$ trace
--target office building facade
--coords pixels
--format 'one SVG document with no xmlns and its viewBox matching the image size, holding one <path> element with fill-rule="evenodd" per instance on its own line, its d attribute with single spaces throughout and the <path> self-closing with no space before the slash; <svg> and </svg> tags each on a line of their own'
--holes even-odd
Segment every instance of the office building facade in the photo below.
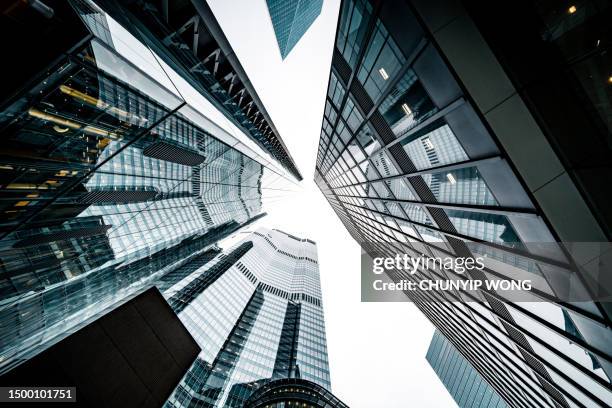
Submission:
<svg viewBox="0 0 612 408">
<path fill-rule="evenodd" d="M 481 407 L 500 408 L 507 408 L 508 406 L 502 398 L 495 391 L 478 373 L 453 345 L 436 329 L 426 355 L 426 359 L 447 390 L 460 408 L 477 408 Z"/>
<path fill-rule="evenodd" d="M 508 404 L 514 407 L 587 407 L 611 405 L 610 378 L 612 372 L 609 300 L 598 292 L 610 261 L 598 251 L 576 251 L 574 246 L 556 243 L 596 242 L 606 246 L 610 240 L 609 211 L 604 203 L 609 190 L 600 186 L 610 177 L 610 149 L 605 140 L 609 90 L 602 53 L 595 45 L 609 44 L 604 22 L 610 11 L 609 4 L 567 7 L 539 1 L 505 4 L 519 14 L 502 12 L 505 8 L 471 1 L 384 1 L 346 0 L 341 6 L 318 153 L 315 181 L 351 235 L 369 252 L 435 257 L 484 257 L 485 270 L 470 272 L 460 279 L 531 279 L 533 286 L 517 303 L 498 292 L 411 291 L 406 294 Z M 452 271 L 431 268 L 413 276 L 395 270 L 388 273 L 393 280 L 459 279 Z M 574 134 L 581 134 L 594 151 L 592 164 Z"/>
<path fill-rule="evenodd" d="M 255 391 L 272 386 L 279 380 L 290 379 L 312 385 L 313 389 L 330 390 L 330 382 L 324 321 L 316 247 L 313 241 L 296 237 L 281 231 L 260 228 L 251 233 L 240 233 L 245 236 L 241 241 L 225 250 L 208 263 L 165 291 L 164 296 L 203 350 L 166 403 L 167 407 L 197 406 L 202 407 L 243 407 Z"/>
<path fill-rule="evenodd" d="M 206 1 L 200 0 L 177 2 L 161 2 L 153 0 L 93 0 L 133 35 L 153 50 L 159 58 L 199 92 L 207 96 L 210 102 L 225 113 L 232 123 L 267 153 L 288 172 L 299 181 L 303 179 L 281 137 L 253 86 Z"/>
<path fill-rule="evenodd" d="M 320 14 L 322 9 L 323 0 L 292 0 L 288 1 L 276 0 L 266 0 L 268 9 L 277 41 L 282 59 L 285 59 Z"/>
<path fill-rule="evenodd" d="M 45 1 L 46 9 L 15 1 L 3 13 L 2 35 L 23 37 L 21 47 L 9 48 L 10 58 L 19 62 L 8 68 L 7 76 L 14 80 L 3 84 L 0 114 L 0 132 L 5 143 L 0 155 L 2 218 L 0 225 L 0 373 L 5 372 L 164 278 L 167 286 L 189 272 L 182 266 L 193 258 L 202 263 L 213 256 L 216 242 L 264 215 L 268 192 L 294 185 L 296 177 L 242 126 L 237 125 L 232 111 L 224 109 L 207 93 L 199 92 L 150 49 L 92 1 Z M 230 86 L 224 82 L 218 92 Z"/>
</svg>

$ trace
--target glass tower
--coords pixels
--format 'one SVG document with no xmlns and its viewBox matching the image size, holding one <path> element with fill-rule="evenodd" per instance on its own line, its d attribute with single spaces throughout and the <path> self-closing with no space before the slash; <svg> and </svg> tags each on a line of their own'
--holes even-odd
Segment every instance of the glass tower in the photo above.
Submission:
<svg viewBox="0 0 612 408">
<path fill-rule="evenodd" d="M 431 268 L 414 276 L 395 270 L 388 273 L 394 281 L 423 279 L 440 280 L 465 279 L 532 279 L 533 288 L 518 301 L 499 291 L 408 291 L 408 296 L 510 407 L 588 407 L 612 405 L 610 386 L 612 362 L 609 298 L 600 295 L 598 284 L 610 269 L 607 257 L 597 250 L 587 257 L 563 242 L 609 242 L 610 230 L 605 223 L 606 211 L 591 211 L 603 190 L 582 194 L 588 183 L 573 183 L 572 169 L 564 167 L 565 154 L 558 156 L 554 138 L 563 139 L 563 126 L 555 125 L 554 120 L 580 120 L 583 111 L 567 107 L 579 99 L 553 98 L 535 114 L 532 110 L 545 101 L 540 86 L 547 80 L 548 71 L 536 81 L 529 74 L 531 67 L 517 67 L 516 74 L 526 76 L 525 88 L 533 87 L 530 103 L 526 103 L 493 55 L 479 29 L 485 26 L 494 33 L 496 29 L 483 13 L 477 25 L 469 17 L 478 13 L 478 2 L 439 2 L 428 8 L 423 1 L 400 2 L 345 0 L 341 5 L 314 180 L 350 234 L 369 253 L 405 253 L 417 257 L 484 257 L 485 269 L 460 277 L 453 271 Z M 532 46 L 523 42 L 520 50 L 498 38 L 498 43 L 515 53 L 504 62 L 521 64 L 545 51 L 518 58 L 516 54 Z M 537 35 L 532 42 L 552 39 L 568 49 L 582 43 L 560 41 L 561 31 L 552 36 Z M 603 183 L 607 176 L 590 172 L 591 184 Z M 583 20 L 571 20 L 578 25 L 550 24 L 568 30 L 581 26 Z M 556 78 L 550 92 L 569 82 Z M 572 264 L 590 264 L 577 273 Z M 515 19 L 507 28 L 517 30 Z M 469 13 L 461 4 L 469 4 Z"/>
<path fill-rule="evenodd" d="M 273 27 L 282 58 L 284 60 L 297 43 L 320 14 L 322 8 L 323 0 L 292 0 L 288 1 L 278 0 L 266 0 Z"/>
<path fill-rule="evenodd" d="M 426 356 L 427 360 L 457 404 L 461 408 L 508 408 L 506 403 L 459 352 L 439 331 L 435 331 Z"/>
<path fill-rule="evenodd" d="M 186 1 L 160 2 L 156 0 L 121 1 L 117 0 L 93 0 L 133 35 L 153 50 L 159 58 L 199 92 L 206 96 L 210 103 L 226 113 L 227 118 L 247 136 L 297 179 L 302 181 L 302 177 L 281 137 L 219 24 L 206 1 Z"/>
<path fill-rule="evenodd" d="M 41 35 L 31 46 L 13 50 L 15 61 L 28 61 L 27 70 L 40 69 L 2 93 L 0 109 L 0 134 L 4 140 L 0 156 L 0 211 L 0 373 L 6 371 L 159 281 L 168 287 L 189 273 L 192 265 L 206 262 L 216 255 L 216 242 L 263 215 L 270 192 L 292 188 L 296 177 L 231 119 L 233 115 L 194 88 L 156 54 L 92 2 L 76 0 L 69 2 L 49 2 L 53 15 L 39 15 L 40 10 L 18 2 L 2 20 L 3 35 L 19 35 L 41 29 Z M 66 46 L 45 58 L 48 48 Z M 16 81 L 21 75 L 16 68 L 13 77 Z"/>
<path fill-rule="evenodd" d="M 330 381 L 316 247 L 313 241 L 296 237 L 281 231 L 260 228 L 251 233 L 245 233 L 243 240 L 226 250 L 182 280 L 165 290 L 164 296 L 203 350 L 167 402 L 166 407 L 243 407 L 253 392 L 277 380 L 297 379 L 314 388 L 330 390 Z"/>
</svg>

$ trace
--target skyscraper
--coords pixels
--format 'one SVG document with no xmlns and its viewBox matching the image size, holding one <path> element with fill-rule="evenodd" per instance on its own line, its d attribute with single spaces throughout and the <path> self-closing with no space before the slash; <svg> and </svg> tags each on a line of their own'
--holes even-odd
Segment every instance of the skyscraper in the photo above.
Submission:
<svg viewBox="0 0 612 408">
<path fill-rule="evenodd" d="M 279 163 L 299 181 L 302 177 L 281 137 L 219 24 L 206 1 L 201 0 L 174 2 L 161 2 L 154 0 L 93 0 L 140 41 L 152 49 L 161 60 L 172 68 L 181 78 L 181 82 L 185 81 L 203 95 L 229 118 L 241 131 Z"/>
<path fill-rule="evenodd" d="M 270 16 L 282 58 L 284 60 L 320 14 L 322 8 L 323 0 L 292 0 L 288 1 L 278 0 L 266 0 Z"/>
<path fill-rule="evenodd" d="M 610 89 L 603 73 L 603 50 L 584 39 L 598 36 L 611 9 L 609 3 L 599 8 L 587 5 L 565 10 L 560 3 L 520 2 L 520 16 L 480 2 L 346 0 L 342 2 L 320 140 L 315 181 L 349 232 L 368 251 L 407 253 L 412 256 L 443 257 L 482 256 L 485 260 L 485 270 L 471 272 L 461 279 L 531 279 L 534 287 L 518 302 L 499 292 L 408 291 L 408 297 L 510 406 L 527 407 L 611 406 L 610 378 L 612 370 L 609 296 L 600 289 L 609 289 L 609 258 L 596 246 L 580 246 L 576 242 L 596 242 L 606 249 L 611 236 L 608 188 L 604 187 L 612 166 L 605 124 L 611 109 L 600 93 Z M 453 271 L 431 268 L 413 276 L 395 270 L 388 273 L 393 280 L 458 279 Z M 584 144 L 571 135 L 585 134 Z"/>
<path fill-rule="evenodd" d="M 167 402 L 168 407 L 194 406 L 211 407 L 243 407 L 253 392 L 278 380 L 293 379 L 315 391 L 322 389 L 329 395 L 330 381 L 324 321 L 316 247 L 313 241 L 296 237 L 281 231 L 261 228 L 247 235 L 242 240 L 164 292 L 165 297 L 202 349 L 200 355 Z"/>
<path fill-rule="evenodd" d="M 483 407 L 492 408 L 504 408 L 509 407 L 505 402 L 460 353 L 439 331 L 435 331 L 426 356 L 427 360 L 457 404 L 461 408 L 474 408 Z"/>
<path fill-rule="evenodd" d="M 184 265 L 192 260 L 203 263 L 210 259 L 217 241 L 264 215 L 264 204 L 270 191 L 291 188 L 299 174 L 288 156 L 280 160 L 282 148 L 259 110 L 251 103 L 257 126 L 268 134 L 275 147 L 268 149 L 247 128 L 250 122 L 239 123 L 234 114 L 206 92 L 199 92 L 150 49 L 91 1 L 46 1 L 47 10 L 17 1 L 2 15 L 2 35 L 23 37 L 22 47 L 9 48 L 6 57 L 27 65 L 22 71 L 18 63 L 6 69 L 11 80 L 1 88 L 0 131 L 4 142 L 0 157 L 0 192 L 2 196 L 0 232 L 0 374 L 153 285 L 160 278 L 168 286 L 189 272 Z M 218 82 L 217 93 L 227 92 L 232 84 Z"/>
</svg>

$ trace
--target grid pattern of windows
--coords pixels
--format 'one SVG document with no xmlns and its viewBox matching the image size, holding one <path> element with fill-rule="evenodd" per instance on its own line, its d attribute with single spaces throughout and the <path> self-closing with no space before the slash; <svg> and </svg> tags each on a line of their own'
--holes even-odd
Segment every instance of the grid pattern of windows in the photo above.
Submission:
<svg viewBox="0 0 612 408">
<path fill-rule="evenodd" d="M 179 317 L 202 348 L 199 357 L 165 404 L 169 407 L 189 406 L 194 407 L 242 407 L 253 392 L 270 381 L 285 378 L 298 378 L 310 381 L 329 389 L 330 383 L 324 320 L 315 243 L 309 240 L 298 238 L 278 230 L 259 229 L 248 234 L 244 241 L 227 250 L 166 291 L 164 295 L 179 313 Z"/>
<path fill-rule="evenodd" d="M 569 267 L 572 261 L 559 251 L 536 257 L 526 246 L 532 241 L 555 242 L 555 231 L 551 231 L 511 167 L 510 160 L 475 113 L 477 108 L 471 105 L 411 9 L 395 2 L 343 0 L 315 170 L 315 182 L 353 238 L 368 252 L 434 257 L 486 255 L 484 272 L 458 279 L 519 279 L 529 275 L 534 286 L 519 303 L 498 292 L 469 293 L 410 291 L 410 298 L 510 407 L 553 407 L 612 406 L 612 395 L 609 391 L 612 368 L 608 311 L 601 303 L 590 301 L 571 303 L 562 299 L 567 289 L 549 273 L 553 264 L 565 271 L 581 290 L 588 291 L 587 283 Z M 458 275 L 444 269 L 423 270 L 420 279 L 457 279 Z M 417 280 L 412 276 L 394 270 L 388 274 L 394 280 Z M 395 17 L 388 26 L 384 21 L 392 13 Z M 359 16 L 353 30 L 349 30 L 355 15 Z M 347 32 L 362 33 L 350 37 Z M 401 16 L 402 26 L 395 24 Z"/>
<path fill-rule="evenodd" d="M 470 364 L 439 331 L 435 331 L 434 335 L 426 356 L 427 360 L 453 398 L 460 408 L 508 408 L 507 404 L 494 390 L 478 373 Z"/>
<path fill-rule="evenodd" d="M 281 55 L 284 60 L 321 12 L 323 0 L 267 0 L 267 4 Z"/>
<path fill-rule="evenodd" d="M 256 147 L 246 149 L 240 140 L 249 136 L 228 121 L 229 112 L 221 111 L 183 79 L 127 31 L 86 1 L 73 2 L 97 36 L 59 58 L 56 65 L 35 76 L 37 82 L 14 98 L 0 114 L 1 131 L 6 149 L 0 156 L 0 169 L 3 217 L 0 228 L 0 295 L 3 301 L 0 314 L 0 372 L 4 372 L 142 290 L 147 289 L 167 273 L 176 272 L 164 284 L 174 283 L 190 268 L 181 268 L 221 239 L 261 215 L 264 201 L 272 192 L 278 196 L 294 179 L 273 161 L 257 156 Z"/>
<path fill-rule="evenodd" d="M 372 10 L 371 4 L 367 1 L 362 0 L 354 2 L 343 2 L 342 11 L 340 17 L 340 21 L 339 32 L 337 36 L 337 49 L 343 55 L 345 60 L 353 67 L 361 50 L 362 44 L 368 28 L 368 24 Z"/>
</svg>

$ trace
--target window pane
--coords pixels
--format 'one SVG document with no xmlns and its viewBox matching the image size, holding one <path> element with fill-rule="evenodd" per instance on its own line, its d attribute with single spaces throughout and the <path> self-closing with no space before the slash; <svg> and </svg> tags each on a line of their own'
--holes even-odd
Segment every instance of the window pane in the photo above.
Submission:
<svg viewBox="0 0 612 408">
<path fill-rule="evenodd" d="M 501 215 L 458 210 L 444 210 L 459 233 L 486 241 L 501 244 L 511 244 L 520 243 L 520 240 L 506 217 Z"/>
<path fill-rule="evenodd" d="M 422 177 L 434 195 L 437 201 L 447 203 L 483 205 L 498 205 L 497 202 L 478 171 L 477 167 L 470 167 L 447 172 L 442 172 L 422 175 Z"/>
<path fill-rule="evenodd" d="M 433 225 L 433 224 L 426 212 L 422 208 L 421 206 L 413 204 L 405 203 L 401 204 L 410 220 L 422 224 L 429 225 Z"/>
<path fill-rule="evenodd" d="M 391 128 L 394 134 L 398 137 L 402 136 L 416 125 L 429 117 L 438 110 L 431 100 L 412 69 L 407 72 L 381 104 L 379 110 Z"/>
<path fill-rule="evenodd" d="M 343 18 L 340 25 L 340 32 L 338 43 L 338 47 L 351 67 L 354 68 L 357 56 L 362 46 L 363 39 L 366 32 L 368 22 L 372 9 L 371 4 L 367 1 L 360 0 L 353 2 L 346 1 L 345 6 L 345 10 L 342 14 Z M 350 16 L 350 18 L 345 19 L 344 16 Z M 351 7 L 353 11 L 348 11 Z"/>
<path fill-rule="evenodd" d="M 406 152 L 417 168 L 421 170 L 442 165 L 468 160 L 469 158 L 456 138 L 449 126 L 442 121 L 437 121 L 409 140 L 401 141 Z"/>
<path fill-rule="evenodd" d="M 398 175 L 399 173 L 389 158 L 389 157 L 385 151 L 379 151 L 371 156 L 371 161 L 375 166 L 382 177 L 386 177 Z"/>
<path fill-rule="evenodd" d="M 366 152 L 367 155 L 371 154 L 374 150 L 378 148 L 378 144 L 375 140 L 374 136 L 374 132 L 369 124 L 370 123 L 365 123 L 359 131 L 356 136 L 358 141 L 362 147 Z"/>
<path fill-rule="evenodd" d="M 405 200 L 415 200 L 414 196 L 403 179 L 394 179 L 392 180 L 388 180 L 385 182 L 395 197 L 396 199 Z"/>
</svg>

